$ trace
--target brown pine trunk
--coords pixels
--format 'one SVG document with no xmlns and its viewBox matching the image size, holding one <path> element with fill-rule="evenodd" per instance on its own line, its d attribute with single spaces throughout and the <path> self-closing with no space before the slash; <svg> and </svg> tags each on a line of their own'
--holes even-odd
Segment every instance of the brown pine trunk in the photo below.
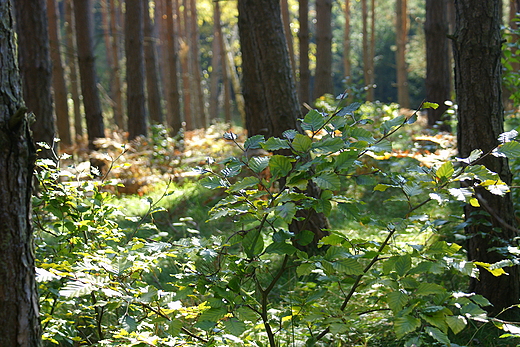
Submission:
<svg viewBox="0 0 520 347">
<path fill-rule="evenodd" d="M 63 145 L 68 146 L 72 145 L 68 107 L 68 99 L 65 78 L 60 49 L 61 43 L 58 27 L 58 15 L 55 0 L 47 0 L 47 13 L 49 24 L 49 28 L 50 54 L 52 62 L 52 81 L 54 100 L 54 106 L 56 117 L 58 131 L 58 135 Z"/>
<path fill-rule="evenodd" d="M 52 78 L 52 69 L 49 51 L 48 23 L 46 15 L 46 5 L 45 0 L 16 0 L 14 4 L 18 37 L 18 56 L 20 72 L 22 77 L 24 99 L 28 108 L 36 117 L 36 121 L 32 128 L 35 142 L 44 142 L 51 146 L 53 145 L 55 133 L 55 119 L 51 94 Z M 53 152 L 44 149 L 39 155 L 48 158 L 54 158 Z"/>
<path fill-rule="evenodd" d="M 225 51 L 226 63 L 228 74 L 228 80 L 230 81 L 233 88 L 234 98 L 238 112 L 240 116 L 241 124 L 244 125 L 246 124 L 246 120 L 244 100 L 242 93 L 242 88 L 239 76 L 238 75 L 234 59 L 235 55 L 228 40 L 222 35 Z M 230 40 L 236 41 L 236 38 L 230 38 Z"/>
<path fill-rule="evenodd" d="M 407 75 L 406 52 L 406 46 L 408 31 L 407 4 L 407 0 L 396 0 L 396 46 L 397 47 L 396 54 L 397 80 L 398 102 L 402 108 L 410 108 L 409 92 Z"/>
<path fill-rule="evenodd" d="M 210 89 L 209 93 L 210 97 L 209 104 L 209 115 L 210 121 L 219 117 L 219 106 L 218 108 L 219 100 L 219 87 L 222 71 L 220 62 L 221 60 L 221 37 L 222 33 L 220 19 L 221 21 L 220 6 L 218 1 L 213 2 L 213 29 L 212 54 L 210 84 Z"/>
<path fill-rule="evenodd" d="M 298 32 L 299 46 L 299 99 L 302 104 L 301 109 L 304 110 L 303 104 L 305 103 L 310 104 L 311 97 L 310 92 L 310 80 L 309 57 L 309 20 L 308 13 L 309 7 L 308 0 L 299 0 L 299 7 L 298 11 L 299 19 L 299 25 L 300 27 Z"/>
<path fill-rule="evenodd" d="M 501 45 L 499 0 L 484 0 L 476 2 L 471 0 L 455 0 L 457 22 L 453 45 L 455 64 L 455 81 L 458 109 L 458 149 L 460 157 L 465 158 L 475 149 L 481 149 L 486 153 L 498 145 L 497 137 L 504 131 L 503 122 L 503 109 L 501 96 Z M 493 249 L 511 246 L 519 235 L 515 225 L 514 208 L 510 193 L 503 197 L 479 190 L 477 195 L 481 208 L 475 208 L 468 205 L 465 209 L 465 218 L 472 221 L 465 229 L 468 239 L 467 248 L 469 260 L 484 262 L 492 264 L 505 259 L 505 255 Z M 509 306 L 518 304 L 520 295 L 520 270 L 518 266 L 504 268 L 509 275 L 496 277 L 487 271 L 480 271 L 479 279 L 471 279 L 470 291 L 484 296 L 494 305 L 489 308 L 491 314 L 496 315 Z M 506 158 L 487 156 L 481 163 L 491 170 L 499 174 L 502 180 L 507 183 L 511 183 L 511 172 Z M 500 318 L 507 316 L 508 312 Z"/>
<path fill-rule="evenodd" d="M 370 67 L 370 56 L 368 34 L 368 11 L 367 0 L 361 0 L 362 10 L 362 41 L 363 71 L 364 81 L 365 87 L 367 91 L 367 100 L 372 101 L 374 100 L 370 99 L 371 95 L 367 90 L 371 89 L 370 83 L 371 79 L 370 74 L 371 74 Z"/>
<path fill-rule="evenodd" d="M 232 119 L 231 102 L 231 93 L 228 62 L 226 46 L 225 41 L 224 35 L 221 28 L 220 29 L 221 33 L 220 38 L 220 51 L 221 55 L 222 77 L 223 99 L 223 103 L 224 119 L 226 123 L 231 123 Z"/>
<path fill-rule="evenodd" d="M 375 16 L 376 12 L 375 11 L 376 7 L 375 0 L 371 0 L 371 5 L 370 28 L 371 26 L 370 33 L 369 56 L 368 61 L 369 66 L 368 70 L 369 78 L 369 88 L 367 91 L 367 100 L 371 101 L 375 101 L 375 68 L 374 64 L 375 60 L 375 44 L 376 40 L 375 35 Z"/>
<path fill-rule="evenodd" d="M 162 100 L 161 95 L 157 57 L 155 26 L 150 16 L 149 0 L 143 0 L 144 46 L 146 81 L 146 97 L 148 109 L 148 113 L 150 118 L 150 123 L 161 124 L 163 123 L 163 114 L 161 100 Z"/>
<path fill-rule="evenodd" d="M 350 4 L 350 0 L 345 0 L 344 10 L 345 24 L 344 30 L 343 53 L 343 57 L 344 75 L 347 80 L 347 86 L 351 85 L 351 59 L 350 54 L 351 50 L 350 23 L 351 15 Z"/>
<path fill-rule="evenodd" d="M 317 21 L 316 28 L 316 63 L 315 78 L 314 99 L 318 98 L 327 93 L 334 93 L 332 74 L 332 28 L 331 24 L 332 18 L 332 0 L 316 0 L 316 17 Z"/>
<path fill-rule="evenodd" d="M 281 0 L 280 5 L 281 3 L 281 7 L 282 21 L 284 26 L 284 30 L 287 43 L 289 52 L 289 56 L 293 73 L 295 77 L 295 68 L 296 66 L 295 61 L 294 48 L 293 37 L 290 24 L 291 24 L 291 18 L 289 9 L 288 0 Z"/>
<path fill-rule="evenodd" d="M 113 69 L 112 74 L 111 93 L 114 103 L 113 110 L 115 123 L 119 129 L 123 130 L 127 129 L 124 117 L 123 97 L 121 77 L 121 73 L 120 52 L 122 32 L 120 23 L 121 13 L 121 3 L 117 0 L 110 0 L 110 27 L 112 35 L 111 39 L 112 49 L 111 47 Z"/>
<path fill-rule="evenodd" d="M 39 316 L 39 301 L 35 276 L 34 250 L 31 217 L 32 212 L 31 201 L 31 185 L 36 153 L 32 141 L 21 92 L 22 85 L 16 62 L 16 48 L 10 0 L 0 0 L 0 64 L 2 71 L 0 78 L 0 155 L 0 319 L 0 346 L 19 347 L 39 347 L 41 344 Z"/>
<path fill-rule="evenodd" d="M 191 28 L 190 23 L 191 19 L 190 10 L 190 0 L 182 0 L 183 7 L 182 16 L 182 24 L 180 25 L 179 36 L 181 38 L 180 43 L 180 59 L 182 82 L 182 94 L 184 118 L 186 130 L 193 130 L 194 128 L 192 110 L 192 88 L 191 77 L 192 63 L 190 51 L 190 34 Z"/>
<path fill-rule="evenodd" d="M 72 0 L 65 0 L 65 22 L 66 50 L 66 64 L 68 68 L 70 86 L 69 87 L 71 94 L 71 98 L 73 102 L 74 124 L 75 135 L 77 140 L 83 136 L 83 117 L 81 113 L 81 103 L 79 89 L 78 79 L 77 52 L 75 36 L 74 32 L 75 24 L 73 13 L 73 5 Z"/>
<path fill-rule="evenodd" d="M 171 127 L 174 134 L 176 134 L 182 129 L 181 113 L 179 89 L 178 72 L 177 64 L 178 62 L 178 52 L 175 43 L 177 39 L 177 32 L 175 29 L 175 24 L 173 19 L 174 11 L 172 0 L 166 0 L 165 6 L 166 28 L 167 35 L 165 48 L 168 64 L 168 68 L 169 84 L 166 90 L 167 102 L 169 110 L 167 117 L 167 124 Z"/>
<path fill-rule="evenodd" d="M 81 30 L 76 30 L 76 38 L 78 49 L 78 61 L 85 114 L 89 146 L 90 149 L 95 149 L 94 142 L 96 138 L 101 138 L 105 136 L 103 120 L 99 96 L 95 66 L 95 57 L 93 52 L 92 9 L 90 0 L 74 0 L 74 8 L 76 28 L 81 28 Z"/>
<path fill-rule="evenodd" d="M 144 46 L 143 42 L 144 38 L 143 33 L 143 0 L 126 0 L 125 36 L 126 69 L 127 91 L 127 105 L 128 125 L 129 139 L 134 139 L 139 136 L 147 136 L 147 126 L 146 117 L 144 83 Z"/>
<path fill-rule="evenodd" d="M 438 103 L 439 107 L 436 110 L 431 108 L 427 110 L 428 122 L 428 126 L 432 127 L 443 120 L 443 116 L 447 108 L 445 101 L 450 99 L 450 79 L 451 71 L 449 55 L 447 5 L 447 0 L 426 0 L 426 20 L 424 26 L 425 31 L 427 72 L 425 84 L 426 84 L 426 101 Z M 440 124 L 439 130 L 449 131 L 450 127 L 446 124 Z"/>
<path fill-rule="evenodd" d="M 199 45 L 198 15 L 197 11 L 196 2 L 195 0 L 191 0 L 191 50 L 192 50 L 191 54 L 193 58 L 193 87 L 194 97 L 193 96 L 194 104 L 194 119 L 196 128 L 206 127 L 209 125 L 206 121 L 206 113 L 204 95 L 202 89 L 202 77 L 200 60 Z"/>
</svg>

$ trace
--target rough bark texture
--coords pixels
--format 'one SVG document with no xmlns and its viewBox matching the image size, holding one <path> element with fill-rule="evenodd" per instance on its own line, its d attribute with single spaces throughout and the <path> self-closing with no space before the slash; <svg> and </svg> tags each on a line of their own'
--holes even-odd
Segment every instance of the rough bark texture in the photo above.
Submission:
<svg viewBox="0 0 520 347">
<path fill-rule="evenodd" d="M 68 99 L 64 72 L 64 68 L 62 62 L 60 47 L 60 37 L 58 27 L 58 16 L 56 4 L 56 0 L 47 0 L 47 10 L 49 25 L 50 54 L 52 61 L 52 83 L 54 95 L 54 106 L 56 117 L 58 132 L 59 137 L 63 145 L 70 146 L 72 143 L 68 107 Z"/>
<path fill-rule="evenodd" d="M 443 116 L 447 108 L 444 102 L 450 99 L 450 69 L 448 31 L 447 0 L 426 0 L 426 19 L 424 27 L 425 31 L 427 72 L 426 77 L 426 101 L 438 103 L 439 107 L 436 110 L 431 108 L 427 110 L 428 124 L 431 128 L 438 122 L 443 120 Z M 440 124 L 440 130 L 449 131 L 450 127 L 446 124 Z"/>
<path fill-rule="evenodd" d="M 409 88 L 408 84 L 406 56 L 406 46 L 408 31 L 407 0 L 396 0 L 396 48 L 397 46 L 396 54 L 397 76 L 398 102 L 402 108 L 410 108 Z"/>
<path fill-rule="evenodd" d="M 218 105 L 219 97 L 219 90 L 220 78 L 222 71 L 220 62 L 221 56 L 221 42 L 220 38 L 222 33 L 220 20 L 220 6 L 218 1 L 213 3 L 213 28 L 212 53 L 210 83 L 209 115 L 210 121 L 219 117 L 219 109 Z"/>
<path fill-rule="evenodd" d="M 55 120 L 52 102 L 51 88 L 52 82 L 52 70 L 51 66 L 48 30 L 48 23 L 46 15 L 46 0 L 15 0 L 16 27 L 18 35 L 18 59 L 23 85 L 23 93 L 26 104 L 30 112 L 33 112 L 36 117 L 36 121 L 32 128 L 35 141 L 42 142 L 52 145 L 55 134 Z M 39 155 L 48 158 L 54 157 L 51 151 L 43 150 Z"/>
<path fill-rule="evenodd" d="M 94 143 L 95 139 L 104 137 L 104 127 L 102 114 L 97 85 L 97 80 L 95 66 L 95 60 L 93 51 L 92 10 L 90 0 L 74 0 L 74 11 L 76 28 L 81 28 L 81 30 L 76 30 L 76 38 L 78 50 L 78 61 L 85 114 L 89 146 L 90 149 L 95 149 Z"/>
<path fill-rule="evenodd" d="M 333 87 L 332 64 L 332 0 L 316 0 L 316 16 L 317 20 L 316 31 L 316 64 L 315 79 L 314 98 L 318 98 L 327 93 L 334 93 Z"/>
<path fill-rule="evenodd" d="M 116 5 L 116 0 L 112 0 L 110 3 L 110 27 L 112 32 L 111 39 L 112 48 L 111 48 L 113 67 L 112 74 L 111 93 L 114 104 L 113 108 L 115 124 L 121 129 L 127 129 L 125 122 L 123 107 L 123 97 L 121 85 L 121 65 L 119 56 L 120 56 L 119 52 L 121 32 L 120 28 L 121 26 L 119 22 L 121 12 L 120 7 Z"/>
<path fill-rule="evenodd" d="M 304 110 L 303 103 L 310 103 L 311 98 L 310 93 L 310 81 L 309 58 L 309 20 L 308 13 L 309 7 L 308 0 L 299 0 L 299 8 L 298 12 L 299 16 L 299 23 L 300 27 L 298 32 L 299 46 L 299 99 L 302 104 L 302 110 Z"/>
<path fill-rule="evenodd" d="M 0 161 L 0 331 L 0 346 L 19 347 L 36 347 L 40 345 L 39 305 L 35 274 L 31 216 L 31 186 L 35 149 L 33 145 L 25 112 L 16 112 L 23 107 L 21 82 L 16 63 L 12 11 L 9 0 L 0 0 Z"/>
<path fill-rule="evenodd" d="M 167 123 L 172 129 L 174 134 L 180 131 L 182 127 L 180 97 L 179 92 L 178 69 L 177 65 L 178 59 L 178 52 L 174 41 L 177 40 L 177 32 L 175 28 L 173 17 L 174 14 L 172 0 L 167 0 L 165 4 L 166 28 L 167 37 L 165 46 L 167 61 L 169 81 L 165 89 L 168 108 Z"/>
<path fill-rule="evenodd" d="M 458 114 L 458 148 L 460 157 L 467 157 L 473 149 L 481 149 L 486 152 L 492 149 L 498 144 L 497 137 L 503 130 L 503 109 L 501 95 L 501 44 L 499 6 L 499 0 L 455 0 L 457 27 L 453 44 L 455 63 L 455 85 L 457 94 Z M 473 222 L 465 229 L 469 239 L 467 244 L 469 260 L 493 263 L 504 259 L 504 256 L 489 249 L 495 247 L 504 247 L 512 244 L 518 235 L 515 227 L 514 210 L 510 193 L 503 197 L 492 195 L 484 191 L 477 191 L 481 208 L 465 207 L 465 219 Z M 494 305 L 489 311 L 493 314 L 497 314 L 503 309 L 519 302 L 520 292 L 519 267 L 505 268 L 509 275 L 496 277 L 487 271 L 481 271 L 479 280 L 471 279 L 470 290 L 483 295 Z M 486 167 L 495 172 L 508 184 L 511 180 L 511 173 L 506 159 L 489 156 L 482 162 Z"/>
</svg>

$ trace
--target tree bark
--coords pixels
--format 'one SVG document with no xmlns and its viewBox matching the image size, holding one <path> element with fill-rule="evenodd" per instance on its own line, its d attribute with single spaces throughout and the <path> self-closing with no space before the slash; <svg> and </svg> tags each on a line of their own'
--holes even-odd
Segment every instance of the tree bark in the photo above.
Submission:
<svg viewBox="0 0 520 347">
<path fill-rule="evenodd" d="M 218 118 L 219 114 L 219 87 L 222 71 L 220 62 L 221 60 L 221 37 L 222 33 L 220 19 L 221 21 L 220 6 L 218 1 L 213 2 L 213 3 L 213 30 L 212 51 L 211 49 L 212 57 L 211 64 L 210 87 L 209 93 L 210 97 L 209 104 L 209 115 L 210 121 Z"/>
<path fill-rule="evenodd" d="M 455 64 L 455 85 L 457 94 L 458 114 L 458 149 L 460 157 L 468 157 L 472 150 L 482 149 L 485 153 L 496 147 L 498 135 L 503 132 L 503 109 L 501 95 L 501 45 L 499 0 L 482 0 L 477 2 L 470 0 L 455 0 L 456 28 L 453 45 Z M 493 263 L 503 260 L 505 256 L 491 248 L 510 246 L 518 235 L 515 225 L 514 209 L 510 193 L 502 197 L 480 190 L 477 193 L 481 208 L 475 208 L 468 205 L 465 209 L 465 217 L 469 224 L 465 230 L 469 239 L 467 244 L 469 260 Z M 509 306 L 518 304 L 520 295 L 520 274 L 518 266 L 505 268 L 509 275 L 496 277 L 487 271 L 481 271 L 479 280 L 471 279 L 470 290 L 486 297 L 493 305 L 489 310 L 491 314 L 496 315 Z M 489 169 L 499 174 L 502 180 L 507 183 L 511 183 L 511 173 L 506 159 L 488 156 L 481 162 Z"/>
<path fill-rule="evenodd" d="M 350 4 L 350 0 L 345 0 L 344 9 L 345 25 L 344 30 L 343 53 L 343 57 L 344 75 L 347 80 L 347 86 L 351 81 L 351 60 L 350 54 L 351 50 L 350 23 L 351 15 Z"/>
<path fill-rule="evenodd" d="M 368 34 L 368 11 L 367 0 L 361 0 L 362 12 L 362 42 L 363 72 L 365 88 L 367 91 L 367 101 L 373 101 L 372 96 L 373 94 L 368 92 L 372 87 L 370 84 L 371 78 L 370 61 L 370 54 Z"/>
<path fill-rule="evenodd" d="M 315 78 L 314 99 L 318 98 L 327 93 L 334 93 L 332 71 L 332 28 L 331 24 L 332 20 L 332 0 L 316 0 L 316 16 L 317 20 L 316 29 L 316 63 Z"/>
<path fill-rule="evenodd" d="M 301 107 L 302 111 L 304 110 L 303 103 L 309 104 L 311 99 L 310 90 L 310 81 L 309 56 L 309 20 L 308 13 L 309 7 L 308 0 L 299 0 L 299 7 L 298 11 L 299 17 L 299 25 L 300 27 L 298 32 L 299 46 L 299 99 L 302 104 Z"/>
<path fill-rule="evenodd" d="M 280 5 L 281 3 L 281 10 L 282 18 L 286 40 L 288 47 L 291 64 L 293 76 L 296 82 L 295 75 L 295 67 L 296 69 L 295 59 L 293 39 L 291 28 L 291 14 L 289 8 L 288 0 L 281 0 Z"/>
<path fill-rule="evenodd" d="M 199 34 L 198 15 L 196 3 L 196 0 L 191 0 L 191 54 L 193 58 L 193 76 L 194 110 L 194 116 L 195 126 L 198 128 L 204 127 L 210 124 L 206 124 L 206 110 L 204 96 L 202 89 L 202 77 L 200 60 L 199 41 Z"/>
<path fill-rule="evenodd" d="M 397 46 L 396 54 L 397 76 L 398 102 L 402 108 L 410 108 L 410 103 L 406 59 L 406 46 L 408 30 L 407 0 L 396 0 L 396 48 Z"/>
<path fill-rule="evenodd" d="M 127 129 L 125 122 L 123 107 L 123 97 L 121 84 L 121 65 L 120 61 L 121 31 L 120 19 L 121 15 L 120 4 L 118 0 L 119 7 L 115 0 L 110 0 L 110 28 L 112 35 L 111 39 L 112 49 L 111 48 L 113 68 L 112 75 L 113 77 L 111 85 L 111 93 L 114 104 L 113 109 L 115 122 L 118 128 L 122 130 Z"/>
<path fill-rule="evenodd" d="M 11 5 L 10 0 L 0 0 L 0 65 L 2 72 L 0 76 L 0 308 L 0 346 L 19 347 L 37 347 L 41 345 L 39 315 L 39 301 L 35 276 L 34 250 L 31 217 L 31 185 L 36 153 L 32 140 L 22 98 L 22 86 L 15 58 L 16 47 L 14 38 Z"/>
<path fill-rule="evenodd" d="M 180 25 L 179 35 L 180 39 L 180 46 L 179 53 L 181 69 L 182 96 L 185 126 L 186 130 L 194 130 L 192 108 L 192 90 L 191 75 L 192 65 L 190 45 L 190 34 L 191 28 L 190 23 L 191 19 L 190 12 L 190 0 L 182 0 L 183 7 L 182 16 L 182 25 Z M 180 14 L 178 18 L 181 18 Z"/>
<path fill-rule="evenodd" d="M 219 36 L 220 42 L 221 66 L 222 72 L 223 101 L 224 119 L 226 123 L 232 123 L 231 95 L 230 81 L 229 74 L 229 70 L 226 45 L 224 35 L 222 31 L 222 27 L 220 25 L 220 34 Z"/>
<path fill-rule="evenodd" d="M 72 145 L 70 126 L 68 107 L 68 100 L 67 91 L 60 47 L 61 43 L 58 27 L 59 19 L 55 0 L 47 0 L 47 13 L 49 25 L 50 54 L 52 61 L 52 83 L 54 95 L 54 107 L 56 118 L 59 138 L 62 144 L 66 146 Z"/>
<path fill-rule="evenodd" d="M 104 137 L 104 127 L 98 89 L 97 88 L 97 79 L 95 67 L 95 59 L 93 51 L 92 9 L 90 0 L 74 0 L 74 8 L 76 28 L 81 28 L 81 30 L 76 30 L 76 38 L 78 49 L 78 62 L 80 74 L 81 84 L 87 129 L 89 148 L 93 150 L 97 147 L 94 144 L 95 139 Z"/>
<path fill-rule="evenodd" d="M 165 6 L 166 26 L 167 38 L 165 47 L 167 59 L 169 82 L 165 89 L 167 98 L 168 111 L 167 118 L 167 124 L 171 127 L 174 134 L 177 134 L 182 128 L 180 100 L 179 90 L 178 71 L 177 62 L 178 64 L 178 51 L 174 41 L 177 40 L 177 32 L 175 28 L 173 17 L 174 14 L 172 0 L 166 0 Z"/>
<path fill-rule="evenodd" d="M 425 85 L 426 83 L 426 101 L 438 103 L 439 107 L 436 110 L 431 108 L 427 110 L 428 126 L 432 127 L 438 123 L 443 121 L 443 116 L 447 108 L 445 101 L 450 99 L 450 74 L 451 66 L 450 68 L 448 33 L 447 0 L 426 0 L 426 20 L 424 25 L 426 44 L 426 51 L 427 71 Z M 441 123 L 438 128 L 443 131 L 450 131 L 449 124 Z"/>
<path fill-rule="evenodd" d="M 48 31 L 48 23 L 46 15 L 46 5 L 45 0 L 16 0 L 14 4 L 18 37 L 18 57 L 20 72 L 22 77 L 24 98 L 29 111 L 33 112 L 36 117 L 36 121 L 32 128 L 35 141 L 47 143 L 49 146 L 53 146 L 55 131 L 55 119 L 51 92 L 52 80 L 52 72 Z M 43 149 L 39 156 L 49 158 L 54 158 L 53 152 Z"/>
</svg>

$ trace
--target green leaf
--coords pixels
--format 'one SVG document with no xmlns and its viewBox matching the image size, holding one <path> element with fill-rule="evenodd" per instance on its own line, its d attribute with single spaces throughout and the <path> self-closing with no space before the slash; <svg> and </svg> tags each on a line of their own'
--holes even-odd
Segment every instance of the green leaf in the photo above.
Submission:
<svg viewBox="0 0 520 347">
<path fill-rule="evenodd" d="M 314 263 L 303 263 L 296 268 L 296 272 L 298 276 L 302 276 L 309 275 L 313 269 L 314 270 L 316 268 Z"/>
<path fill-rule="evenodd" d="M 235 192 L 248 188 L 253 187 L 258 188 L 259 180 L 258 178 L 249 176 L 250 177 L 246 177 L 234 184 L 229 188 L 230 192 Z"/>
<path fill-rule="evenodd" d="M 397 259 L 395 263 L 395 270 L 399 276 L 404 276 L 411 268 L 411 258 L 410 254 L 405 254 L 405 255 L 397 257 Z"/>
<path fill-rule="evenodd" d="M 291 170 L 292 168 L 291 161 L 289 158 L 282 155 L 273 155 L 270 160 L 269 162 L 269 166 L 271 171 L 271 174 L 275 177 L 283 177 L 287 175 Z"/>
<path fill-rule="evenodd" d="M 289 143 L 286 139 L 282 139 L 275 137 L 270 137 L 266 142 L 262 144 L 262 148 L 268 151 L 274 151 L 282 149 L 288 149 L 290 148 Z"/>
<path fill-rule="evenodd" d="M 467 320 L 463 316 L 459 315 L 460 316 L 447 316 L 446 318 L 446 322 L 454 334 L 458 334 L 460 332 L 465 328 L 467 324 Z"/>
<path fill-rule="evenodd" d="M 384 122 L 381 126 L 381 132 L 384 134 L 386 134 L 395 127 L 398 126 L 402 125 L 405 121 L 406 119 L 404 115 L 399 115 L 399 116 L 395 118 Z"/>
<path fill-rule="evenodd" d="M 312 180 L 317 184 L 319 188 L 329 190 L 338 190 L 341 188 L 341 184 L 340 179 L 338 175 L 332 172 L 326 172 L 316 177 L 313 177 Z"/>
<path fill-rule="evenodd" d="M 247 232 L 242 241 L 242 244 L 244 251 L 249 258 L 252 258 L 258 255 L 263 251 L 264 247 L 264 242 L 260 230 L 257 228 Z"/>
<path fill-rule="evenodd" d="M 390 141 L 384 140 L 367 148 L 367 150 L 369 150 L 377 154 L 381 154 L 387 152 L 392 152 L 392 144 Z"/>
<path fill-rule="evenodd" d="M 515 159 L 519 157 L 520 157 L 520 143 L 516 141 L 510 141 L 499 146 L 497 150 L 498 153 L 502 154 L 508 158 L 511 159 Z"/>
<path fill-rule="evenodd" d="M 353 129 L 352 130 L 349 135 L 359 141 L 365 141 L 368 143 L 374 143 L 375 141 L 374 137 L 372 136 L 372 132 L 369 131 L 365 129 L 358 127 Z"/>
<path fill-rule="evenodd" d="M 311 243 L 314 239 L 314 234 L 312 231 L 308 230 L 303 230 L 295 235 L 294 238 L 294 239 L 299 245 L 304 246 L 305 246 Z"/>
<path fill-rule="evenodd" d="M 308 112 L 303 121 L 302 125 L 302 129 L 304 130 L 308 130 L 314 132 L 320 129 L 325 123 L 325 119 L 323 115 L 319 112 L 313 109 Z"/>
<path fill-rule="evenodd" d="M 292 142 L 292 145 L 294 149 L 298 152 L 307 152 L 311 147 L 312 143 L 312 139 L 309 137 L 305 135 L 301 134 L 297 134 Z"/>
<path fill-rule="evenodd" d="M 265 253 L 272 253 L 284 255 L 284 254 L 291 255 L 295 253 L 297 249 L 293 246 L 285 242 L 273 242 L 265 249 Z"/>
<path fill-rule="evenodd" d="M 335 156 L 334 161 L 334 166 L 335 170 L 339 171 L 346 170 L 352 167 L 352 166 L 355 162 L 357 158 L 357 153 L 354 151 L 344 151 L 339 154 L 340 155 Z"/>
<path fill-rule="evenodd" d="M 407 303 L 408 301 L 408 295 L 400 291 L 396 291 L 389 293 L 387 296 L 387 302 L 390 309 L 395 313 L 396 313 L 402 310 Z"/>
<path fill-rule="evenodd" d="M 443 287 L 437 284 L 431 283 L 424 283 L 424 282 L 420 284 L 415 293 L 417 295 L 425 295 L 438 294 L 445 293 L 446 289 Z"/>
<path fill-rule="evenodd" d="M 120 322 L 122 326 L 127 332 L 131 332 L 135 331 L 137 327 L 137 323 L 135 319 L 132 317 L 126 314 L 122 317 L 121 316 Z"/>
<path fill-rule="evenodd" d="M 291 223 L 296 213 L 297 209 L 295 204 L 291 202 L 289 202 L 284 204 L 280 205 L 275 208 L 275 215 L 280 218 L 287 223 Z"/>
<path fill-rule="evenodd" d="M 357 102 L 355 102 L 341 109 L 336 115 L 342 117 L 348 115 L 352 115 L 361 105 L 361 103 Z"/>
<path fill-rule="evenodd" d="M 201 185 L 206 188 L 211 189 L 223 188 L 227 186 L 227 185 L 226 181 L 216 176 L 209 176 L 200 180 Z"/>
<path fill-rule="evenodd" d="M 216 308 L 212 307 L 202 313 L 199 317 L 199 321 L 205 321 L 216 322 L 227 314 L 227 309 L 224 307 L 220 307 Z"/>
<path fill-rule="evenodd" d="M 341 202 L 337 204 L 338 209 L 349 219 L 359 220 L 359 209 L 358 204 L 354 203 L 347 203 Z"/>
<path fill-rule="evenodd" d="M 256 149 L 261 148 L 261 144 L 265 142 L 265 139 L 263 135 L 255 135 L 253 136 L 248 138 L 244 143 L 244 149 L 248 150 L 249 149 Z"/>
<path fill-rule="evenodd" d="M 227 331 L 232 335 L 236 336 L 240 336 L 246 329 L 246 324 L 234 318 L 230 318 L 232 319 L 224 320 L 223 323 L 224 324 L 226 331 Z"/>
<path fill-rule="evenodd" d="M 330 234 L 332 235 L 328 235 L 320 239 L 320 244 L 326 245 L 330 245 L 334 246 L 335 245 L 339 245 L 343 243 L 346 239 L 344 237 L 334 234 Z"/>
<path fill-rule="evenodd" d="M 324 140 L 321 140 L 312 144 L 312 148 L 315 150 L 318 150 L 325 153 L 334 153 L 344 148 L 345 144 L 343 140 L 338 137 L 334 137 L 336 138 L 328 138 Z"/>
<path fill-rule="evenodd" d="M 269 164 L 269 162 L 270 158 L 266 156 L 254 156 L 249 159 L 248 165 L 251 170 L 256 173 L 259 173 L 263 171 Z"/>
<path fill-rule="evenodd" d="M 439 107 L 439 104 L 431 102 L 425 102 L 422 104 L 422 108 L 425 109 L 429 108 L 436 109 Z"/>
<path fill-rule="evenodd" d="M 465 202 L 467 198 L 472 197 L 473 193 L 472 189 L 468 188 L 449 188 L 448 191 L 456 200 L 460 201 Z"/>
<path fill-rule="evenodd" d="M 333 263 L 333 267 L 339 272 L 343 273 L 347 275 L 359 275 L 363 273 L 363 268 L 360 263 L 356 260 L 351 258 L 344 258 L 346 259 L 341 259 L 334 262 Z"/>
<path fill-rule="evenodd" d="M 421 320 L 412 316 L 408 315 L 406 315 L 396 319 L 394 323 L 394 329 L 398 339 L 402 338 L 405 335 L 414 331 L 419 328 L 421 324 Z"/>
<path fill-rule="evenodd" d="M 436 172 L 436 176 L 442 181 L 446 181 L 451 178 L 454 172 L 454 168 L 452 162 L 448 161 L 438 168 Z"/>
<path fill-rule="evenodd" d="M 432 327 L 426 327 L 425 329 L 426 333 L 439 342 L 440 342 L 450 347 L 451 343 L 447 335 L 440 330 L 436 328 Z"/>
</svg>

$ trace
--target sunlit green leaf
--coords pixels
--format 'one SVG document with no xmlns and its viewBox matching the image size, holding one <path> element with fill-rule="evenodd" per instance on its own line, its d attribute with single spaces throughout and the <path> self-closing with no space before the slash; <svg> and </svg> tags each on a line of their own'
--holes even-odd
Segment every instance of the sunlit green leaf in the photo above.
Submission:
<svg viewBox="0 0 520 347">
<path fill-rule="evenodd" d="M 305 135 L 301 134 L 297 134 L 292 142 L 292 145 L 294 149 L 298 152 L 307 152 L 311 147 L 312 143 L 312 139 L 309 137 Z"/>
<path fill-rule="evenodd" d="M 269 162 L 270 158 L 266 156 L 254 156 L 250 158 L 248 163 L 249 167 L 253 172 L 258 173 L 262 172 L 269 164 Z"/>
<path fill-rule="evenodd" d="M 446 345 L 451 345 L 451 341 L 449 339 L 447 335 L 440 330 L 436 328 L 432 327 L 426 327 L 425 329 L 426 333 L 432 337 L 436 340 Z"/>
<path fill-rule="evenodd" d="M 440 179 L 445 181 L 451 178 L 454 172 L 454 168 L 452 162 L 448 161 L 449 162 L 445 162 L 442 166 L 438 168 L 436 172 L 436 176 Z"/>
<path fill-rule="evenodd" d="M 394 328 L 397 338 L 401 338 L 405 335 L 414 331 L 420 327 L 421 323 L 420 319 L 414 317 L 409 315 L 404 315 L 406 316 L 398 317 L 394 322 Z"/>
<path fill-rule="evenodd" d="M 262 135 L 254 135 L 254 136 L 247 138 L 245 142 L 244 143 L 244 149 L 248 150 L 249 149 L 256 149 L 261 148 L 261 144 L 265 142 L 264 136 Z"/>
<path fill-rule="evenodd" d="M 325 172 L 316 177 L 313 177 L 313 181 L 322 189 L 333 190 L 338 190 L 341 188 L 341 184 L 340 179 L 338 175 L 332 172 Z"/>
<path fill-rule="evenodd" d="M 262 144 L 262 148 L 268 151 L 274 151 L 282 149 L 288 149 L 290 148 L 289 143 L 286 139 L 282 139 L 275 137 L 270 137 L 266 142 Z"/>
<path fill-rule="evenodd" d="M 386 296 L 387 298 L 387 302 L 390 309 L 395 313 L 396 313 L 402 310 L 403 308 L 407 303 L 409 299 L 408 295 L 400 291 L 393 291 L 395 292 L 391 292 Z"/>
<path fill-rule="evenodd" d="M 411 258 L 410 254 L 406 254 L 398 257 L 395 263 L 395 271 L 396 271 L 398 275 L 403 276 L 411 269 Z"/>
<path fill-rule="evenodd" d="M 318 111 L 313 109 L 314 110 L 310 110 L 304 118 L 302 125 L 302 129 L 307 130 L 314 132 L 320 129 L 325 123 L 325 119 L 323 115 L 319 112 Z"/>
<path fill-rule="evenodd" d="M 229 189 L 232 192 L 236 192 L 244 189 L 253 187 L 257 188 L 259 182 L 258 178 L 254 177 L 248 176 L 239 181 L 232 185 Z"/>
<path fill-rule="evenodd" d="M 270 160 L 269 162 L 269 166 L 271 171 L 271 174 L 275 177 L 283 177 L 287 175 L 291 170 L 292 168 L 291 161 L 289 158 L 282 155 L 273 155 Z"/>
<path fill-rule="evenodd" d="M 363 268 L 361 264 L 356 260 L 351 258 L 344 258 L 346 259 L 341 259 L 334 262 L 333 261 L 333 266 L 338 272 L 347 274 L 348 275 L 359 275 L 363 273 Z"/>
</svg>

